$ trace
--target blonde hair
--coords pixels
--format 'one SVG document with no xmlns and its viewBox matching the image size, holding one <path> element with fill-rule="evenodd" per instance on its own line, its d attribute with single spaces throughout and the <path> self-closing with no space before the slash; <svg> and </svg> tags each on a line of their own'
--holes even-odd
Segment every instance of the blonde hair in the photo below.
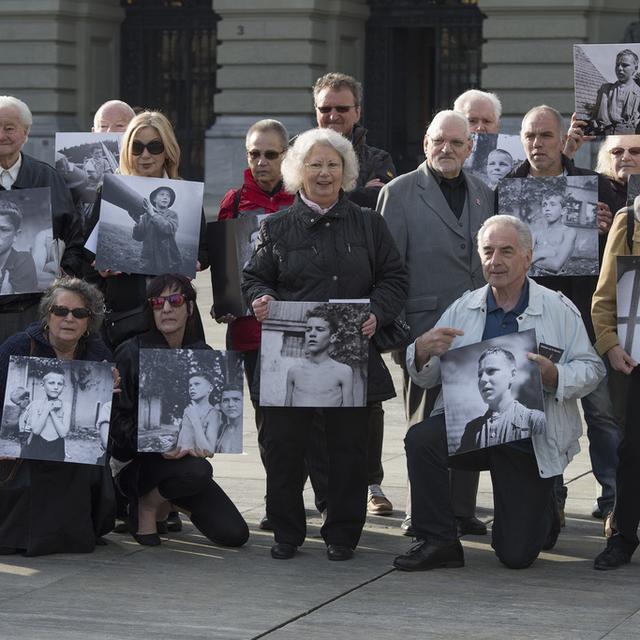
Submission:
<svg viewBox="0 0 640 640">
<path fill-rule="evenodd" d="M 143 111 L 134 117 L 130 122 L 123 136 L 120 157 L 120 172 L 124 175 L 135 175 L 135 166 L 132 151 L 132 145 L 136 135 L 140 130 L 146 127 L 152 127 L 156 129 L 164 145 L 166 157 L 164 168 L 169 178 L 174 179 L 179 179 L 178 171 L 180 159 L 180 149 L 172 126 L 168 119 L 162 113 L 155 111 Z"/>
</svg>

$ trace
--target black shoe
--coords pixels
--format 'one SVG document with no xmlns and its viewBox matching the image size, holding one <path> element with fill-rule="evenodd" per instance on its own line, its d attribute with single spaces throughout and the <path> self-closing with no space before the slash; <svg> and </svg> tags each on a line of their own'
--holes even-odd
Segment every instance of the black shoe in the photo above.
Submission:
<svg viewBox="0 0 640 640">
<path fill-rule="evenodd" d="M 327 556 L 329 560 L 336 561 L 343 561 L 351 559 L 353 556 L 353 550 L 349 547 L 341 545 L 337 545 L 329 544 L 327 547 Z"/>
<path fill-rule="evenodd" d="M 400 526 L 403 535 L 410 537 L 415 537 L 415 532 L 412 526 L 411 516 L 407 516 L 403 521 Z"/>
<path fill-rule="evenodd" d="M 123 534 L 129 533 L 129 526 L 127 522 L 123 520 L 119 522 L 114 526 L 113 531 L 114 533 Z"/>
<path fill-rule="evenodd" d="M 457 528 L 459 537 L 467 535 L 487 535 L 487 525 L 474 516 L 470 517 L 456 517 Z"/>
<path fill-rule="evenodd" d="M 265 514 L 262 518 L 258 526 L 260 530 L 272 531 L 274 529 L 273 528 L 269 520 L 267 515 Z"/>
<path fill-rule="evenodd" d="M 564 518 L 564 510 L 553 501 L 554 510 L 552 522 L 550 530 L 541 549 L 547 551 L 553 549 L 556 544 L 562 526 L 562 522 Z"/>
<path fill-rule="evenodd" d="M 615 542 L 616 538 L 617 537 L 610 538 L 604 551 L 603 551 L 594 559 L 594 570 L 611 570 L 616 569 L 630 562 L 631 558 L 631 554 L 624 550 Z"/>
<path fill-rule="evenodd" d="M 166 522 L 167 530 L 169 532 L 178 532 L 182 531 L 183 525 L 182 521 L 178 512 L 177 511 L 173 511 L 168 514 Z"/>
<path fill-rule="evenodd" d="M 285 543 L 275 543 L 271 548 L 271 557 L 275 559 L 289 559 L 293 558 L 296 552 L 297 548 L 296 546 L 291 544 Z"/>
<path fill-rule="evenodd" d="M 164 520 L 160 521 L 156 521 L 156 525 L 157 533 L 163 535 L 168 533 L 168 522 L 167 520 Z"/>
<path fill-rule="evenodd" d="M 420 541 L 412 546 L 406 554 L 396 557 L 393 563 L 395 568 L 404 571 L 422 571 L 440 568 L 456 568 L 464 566 L 464 555 L 462 547 L 459 541 L 443 546 L 437 546 L 429 544 L 425 541 Z"/>
<path fill-rule="evenodd" d="M 138 544 L 146 546 L 157 546 L 161 544 L 160 536 L 156 533 L 148 534 L 140 534 L 131 532 L 131 534 Z"/>
</svg>

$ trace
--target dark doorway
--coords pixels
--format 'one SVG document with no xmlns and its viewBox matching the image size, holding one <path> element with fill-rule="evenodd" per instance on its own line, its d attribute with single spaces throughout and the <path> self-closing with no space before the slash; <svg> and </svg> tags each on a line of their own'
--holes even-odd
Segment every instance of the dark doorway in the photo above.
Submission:
<svg viewBox="0 0 640 640">
<path fill-rule="evenodd" d="M 411 171 L 424 159 L 422 144 L 425 126 L 435 112 L 444 108 L 450 108 L 455 97 L 467 89 L 479 86 L 481 65 L 482 25 L 483 16 L 475 2 L 456 0 L 369 0 L 371 12 L 367 25 L 364 100 L 363 116 L 365 124 L 369 130 L 368 141 L 390 152 L 400 173 Z"/>
<path fill-rule="evenodd" d="M 120 0 L 126 12 L 121 31 L 121 98 L 133 106 L 161 110 L 173 124 L 181 149 L 180 173 L 183 178 L 202 180 L 204 175 L 204 133 L 214 122 L 213 102 L 216 76 L 216 27 L 218 19 L 212 8 L 212 0 Z"/>
</svg>

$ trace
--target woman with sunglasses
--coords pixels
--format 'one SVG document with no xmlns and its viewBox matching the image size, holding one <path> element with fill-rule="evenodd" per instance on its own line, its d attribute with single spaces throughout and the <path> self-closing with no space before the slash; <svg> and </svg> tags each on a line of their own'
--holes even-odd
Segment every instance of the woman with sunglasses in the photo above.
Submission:
<svg viewBox="0 0 640 640">
<path fill-rule="evenodd" d="M 188 278 L 174 274 L 165 274 L 152 279 L 147 290 L 147 301 L 151 330 L 125 341 L 116 351 L 116 363 L 122 374 L 122 392 L 114 403 L 111 432 L 112 444 L 112 468 L 116 474 L 116 484 L 129 501 L 129 531 L 139 544 L 151 546 L 159 545 L 158 525 L 164 521 L 173 505 L 188 514 L 193 524 L 212 542 L 228 546 L 241 546 L 248 540 L 249 532 L 246 523 L 232 502 L 212 478 L 212 468 L 205 458 L 212 452 L 194 447 L 187 450 L 177 448 L 165 453 L 137 453 L 139 377 L 139 351 L 144 348 L 184 349 L 205 349 L 209 348 L 198 336 L 193 326 L 196 293 Z"/>
<path fill-rule="evenodd" d="M 60 552 L 91 552 L 99 538 L 109 532 L 113 526 L 114 496 L 110 473 L 104 466 L 37 460 L 6 460 L 0 461 L 0 554 L 21 552 L 31 556 Z M 0 347 L 0 407 L 3 403 L 10 356 L 33 356 L 66 360 L 111 361 L 113 356 L 98 334 L 103 315 L 103 296 L 95 287 L 79 279 L 65 277 L 54 281 L 44 293 L 39 306 L 40 320 L 7 340 Z M 42 423 L 32 420 L 32 435 L 38 437 L 29 444 L 40 455 L 52 452 L 51 459 L 64 459 L 63 439 L 70 419 L 68 402 L 53 411 L 56 415 Z M 50 389 L 47 395 L 54 401 L 58 399 L 60 389 Z M 53 370 L 49 373 L 53 383 L 61 377 Z M 116 374 L 115 387 L 120 382 Z"/>
</svg>

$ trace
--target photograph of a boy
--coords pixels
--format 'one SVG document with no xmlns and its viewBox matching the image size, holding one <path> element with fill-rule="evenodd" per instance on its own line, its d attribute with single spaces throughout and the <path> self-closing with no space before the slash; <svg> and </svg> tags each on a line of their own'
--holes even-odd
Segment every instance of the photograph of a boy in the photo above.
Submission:
<svg viewBox="0 0 640 640">
<path fill-rule="evenodd" d="M 336 339 L 337 320 L 328 308 L 317 307 L 308 311 L 305 318 L 304 348 L 305 358 L 301 363 L 292 365 L 287 372 L 285 406 L 304 407 L 314 406 L 323 407 L 347 407 L 354 406 L 353 387 L 353 371 L 350 366 L 336 361 L 331 356 L 331 348 Z"/>
<path fill-rule="evenodd" d="M 65 439 L 69 433 L 71 421 L 71 403 L 63 400 L 60 397 L 65 387 L 65 375 L 61 368 L 54 366 L 44 372 L 41 382 L 44 392 L 43 396 L 32 401 L 20 417 L 20 431 L 30 433 L 23 449 L 23 458 L 36 459 L 54 461 L 65 461 Z"/>
<path fill-rule="evenodd" d="M 27 251 L 19 251 L 13 248 L 22 231 L 22 224 L 23 216 L 21 211 L 15 203 L 1 198 L 0 203 L 0 295 L 35 292 L 39 289 L 35 263 L 31 253 Z"/>
<path fill-rule="evenodd" d="M 544 191 L 541 202 L 541 210 L 546 226 L 534 232 L 532 268 L 537 273 L 547 273 L 556 274 L 562 271 L 569 259 L 573 254 L 577 235 L 576 230 L 565 225 L 563 219 L 567 212 L 567 190 Z"/>
<path fill-rule="evenodd" d="M 209 373 L 202 371 L 195 371 L 190 374 L 188 381 L 188 394 L 190 402 L 183 411 L 180 430 L 177 441 L 177 449 L 192 451 L 198 455 L 211 456 L 215 451 L 221 422 L 220 413 L 211 401 L 211 395 L 214 390 L 213 380 Z"/>
<path fill-rule="evenodd" d="M 220 402 L 221 421 L 220 428 L 215 447 L 215 453 L 242 453 L 242 426 L 243 395 L 242 390 L 239 386 L 231 385 L 226 385 L 222 391 Z"/>
<path fill-rule="evenodd" d="M 495 188 L 500 180 L 509 174 L 512 169 L 514 164 L 514 160 L 511 154 L 507 151 L 503 149 L 494 149 L 489 154 L 487 158 L 486 172 L 488 180 L 488 184 L 491 188 Z"/>
<path fill-rule="evenodd" d="M 637 55 L 629 49 L 624 49 L 617 54 L 614 68 L 617 81 L 613 83 L 606 83 L 601 86 L 597 95 L 595 120 L 593 124 L 594 132 L 606 135 L 640 133 L 640 87 L 635 79 L 638 72 L 639 60 Z"/>
<path fill-rule="evenodd" d="M 176 234 L 179 224 L 178 215 L 172 208 L 176 198 L 175 190 L 167 186 L 162 186 L 151 192 L 148 199 L 143 200 L 144 211 L 133 228 L 132 235 L 133 239 L 142 243 L 142 250 L 141 254 L 142 268 L 145 273 L 152 274 L 167 272 L 181 272 L 182 258 L 176 242 Z"/>
</svg>

